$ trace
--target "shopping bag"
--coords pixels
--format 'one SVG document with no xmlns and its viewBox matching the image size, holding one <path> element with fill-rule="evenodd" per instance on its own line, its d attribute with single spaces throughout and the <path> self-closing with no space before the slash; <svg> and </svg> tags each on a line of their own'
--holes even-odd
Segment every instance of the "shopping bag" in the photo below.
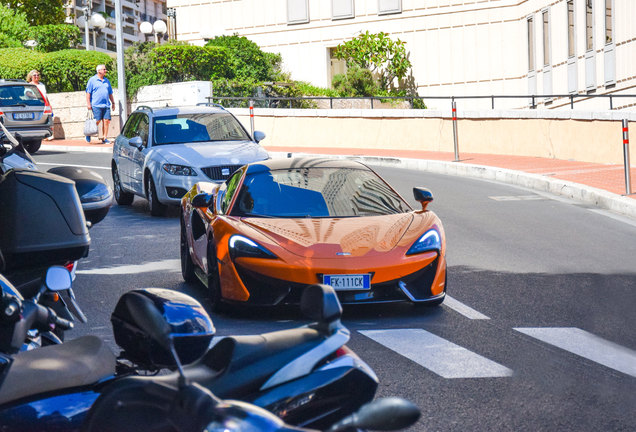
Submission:
<svg viewBox="0 0 636 432">
<path fill-rule="evenodd" d="M 87 136 L 94 136 L 98 134 L 98 129 L 96 121 L 92 112 L 93 111 L 88 111 L 86 121 L 85 119 L 84 128 L 84 135 Z"/>
</svg>

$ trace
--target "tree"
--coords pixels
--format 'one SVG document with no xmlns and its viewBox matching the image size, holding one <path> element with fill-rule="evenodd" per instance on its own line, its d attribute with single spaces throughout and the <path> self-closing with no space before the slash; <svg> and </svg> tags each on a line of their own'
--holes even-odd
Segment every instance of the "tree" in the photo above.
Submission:
<svg viewBox="0 0 636 432">
<path fill-rule="evenodd" d="M 23 13 L 26 16 L 28 24 L 33 26 L 37 25 L 56 24 L 64 23 L 65 15 L 63 8 L 64 0 L 0 0 L 0 4 L 6 6 L 12 10 Z"/>
<path fill-rule="evenodd" d="M 267 53 L 262 51 L 258 45 L 247 38 L 235 34 L 231 36 L 219 36 L 207 42 L 206 46 L 211 46 L 224 47 L 229 55 L 229 62 L 231 67 L 230 79 L 235 78 L 242 80 L 272 81 L 277 80 L 280 76 L 280 65 L 282 58 L 279 54 Z"/>
<path fill-rule="evenodd" d="M 0 4 L 0 48 L 4 48 L 23 47 L 22 43 L 25 38 L 29 25 L 27 21 L 26 15 L 18 11 L 13 10 Z"/>
<path fill-rule="evenodd" d="M 367 31 L 353 39 L 338 45 L 334 54 L 336 58 L 345 60 L 348 67 L 356 66 L 365 69 L 369 69 L 378 79 L 380 87 L 385 90 L 389 90 L 393 85 L 395 79 L 401 79 L 406 76 L 411 66 L 405 46 L 405 42 L 399 40 L 395 41 L 391 39 L 387 33 L 371 34 Z"/>
<path fill-rule="evenodd" d="M 35 49 L 44 52 L 49 52 L 63 50 L 71 48 L 76 48 L 80 41 L 80 32 L 79 27 L 69 24 L 46 25 L 30 27 L 27 32 L 27 39 L 37 41 Z"/>
</svg>

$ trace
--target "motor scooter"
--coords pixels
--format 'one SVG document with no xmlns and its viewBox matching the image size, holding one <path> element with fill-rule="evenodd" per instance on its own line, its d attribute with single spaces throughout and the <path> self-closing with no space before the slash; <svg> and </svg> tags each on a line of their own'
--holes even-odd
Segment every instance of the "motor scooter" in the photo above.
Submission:
<svg viewBox="0 0 636 432">
<path fill-rule="evenodd" d="M 12 250 L 18 251 L 13 258 L 24 257 L 10 261 L 3 272 L 26 298 L 44 294 L 44 301 L 51 300 L 50 305 L 56 307 L 57 313 L 70 320 L 88 321 L 77 302 L 72 287 L 53 296 L 39 292 L 43 287 L 41 279 L 48 266 L 54 264 L 63 265 L 69 269 L 74 277 L 79 259 L 88 253 L 88 246 L 84 244 L 76 246 L 70 254 L 61 253 L 56 263 L 49 259 L 57 254 L 55 247 L 50 247 L 46 257 L 41 260 L 41 247 L 36 246 L 36 251 L 29 250 L 33 245 L 20 245 L 22 238 L 14 237 Z M 83 211 L 84 221 L 78 221 L 76 216 L 70 219 L 74 223 L 73 230 L 83 236 L 84 229 L 78 225 L 84 224 L 89 228 L 104 219 L 113 203 L 113 192 L 103 178 L 93 171 L 82 168 L 70 167 L 54 167 L 47 172 L 63 177 L 72 181 Z M 0 231 L 0 237 L 7 241 L 12 235 L 2 231 L 19 231 L 26 217 L 36 218 L 45 212 L 46 204 L 39 208 L 38 204 L 43 199 L 51 198 L 46 194 L 46 177 L 37 180 L 22 174 L 16 174 L 14 183 L 22 185 L 19 189 L 31 192 L 27 197 L 40 200 L 28 203 L 28 198 L 17 196 L 11 191 L 6 191 L 3 203 L 5 208 L 0 211 L 3 221 Z M 15 138 L 0 122 L 0 175 L 5 176 L 11 170 L 39 171 L 38 166 L 23 145 L 19 133 Z M 56 229 L 54 224 L 49 223 L 43 218 L 37 218 L 41 223 L 30 223 L 26 229 L 35 233 L 49 228 Z M 50 332 L 45 334 L 44 344 L 57 343 L 64 339 L 64 333 L 58 330 L 56 335 Z M 40 181 L 39 194 L 34 194 L 32 188 L 24 186 L 24 182 Z M 59 200 L 60 205 L 72 206 L 67 200 Z M 31 253 L 35 252 L 35 260 Z"/>
<path fill-rule="evenodd" d="M 137 345 L 137 351 L 130 356 L 125 349 L 118 359 L 103 341 L 93 336 L 86 336 L 59 344 L 28 351 L 19 351 L 29 329 L 50 326 L 71 329 L 72 323 L 57 316 L 53 310 L 37 303 L 37 299 L 24 299 L 6 278 L 0 277 L 3 292 L 0 304 L 0 422 L 3 432 L 33 430 L 80 430 L 92 406 L 107 388 L 120 388 L 119 381 L 133 381 L 144 388 L 147 382 L 177 389 L 184 378 L 210 391 L 216 378 L 235 376 L 237 385 L 233 390 L 227 382 L 222 387 L 227 397 L 254 403 L 276 414 L 288 423 L 305 427 L 325 427 L 350 414 L 372 399 L 378 380 L 365 363 L 350 354 L 335 356 L 328 354 L 316 365 L 318 357 L 311 354 L 324 350 L 334 342 L 333 330 L 342 333 L 344 329 L 339 322 L 341 308 L 333 288 L 323 285 L 313 285 L 307 288 L 301 303 L 305 309 L 312 309 L 319 321 L 302 328 L 270 334 L 268 349 L 259 352 L 272 358 L 232 371 L 232 363 L 249 357 L 235 357 L 236 342 L 229 338 L 221 340 L 212 350 L 208 349 L 215 331 L 212 321 L 198 302 L 183 293 L 159 289 L 134 290 L 123 295 L 113 313 L 118 343 L 128 346 Z M 164 332 L 168 332 L 173 343 L 170 352 L 157 339 L 144 321 L 147 314 L 139 314 L 139 303 L 155 310 L 152 314 L 162 316 Z M 147 376 L 133 363 L 139 356 L 144 356 L 155 367 L 175 367 L 177 372 L 165 375 Z M 59 275 L 46 287 L 53 292 L 67 288 L 71 281 L 68 274 L 66 283 Z M 267 368 L 268 374 L 262 374 L 260 368 L 269 364 L 276 366 Z M 176 356 L 183 360 L 186 366 L 174 360 Z M 50 268 L 48 274 L 63 268 Z M 244 377 L 251 373 L 255 377 L 248 379 Z M 247 354 L 244 347 L 237 352 Z M 335 349 L 342 340 L 328 349 Z"/>
<path fill-rule="evenodd" d="M 248 403 L 229 400 L 222 400 L 200 384 L 191 382 L 180 360 L 172 327 L 158 310 L 150 298 L 141 295 L 131 297 L 127 302 L 127 306 L 136 323 L 155 343 L 172 356 L 172 360 L 177 368 L 177 379 L 169 384 L 160 377 L 129 377 L 107 385 L 90 410 L 82 428 L 83 432 L 122 432 L 142 430 L 151 430 L 157 432 L 242 432 L 246 431 L 277 432 L 310 431 L 286 424 L 278 417 L 267 411 Z M 337 432 L 367 430 L 396 430 L 408 427 L 415 423 L 421 415 L 419 409 L 407 400 L 396 398 L 387 398 L 371 402 L 363 406 L 356 412 L 331 425 L 327 432 Z M 318 288 L 314 288 L 314 296 L 319 294 Z"/>
</svg>

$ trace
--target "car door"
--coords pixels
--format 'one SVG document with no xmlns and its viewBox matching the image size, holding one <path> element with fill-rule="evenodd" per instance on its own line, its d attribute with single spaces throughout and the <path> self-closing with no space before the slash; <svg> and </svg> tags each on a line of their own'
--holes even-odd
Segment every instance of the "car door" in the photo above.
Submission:
<svg viewBox="0 0 636 432">
<path fill-rule="evenodd" d="M 128 146 L 131 150 L 130 166 L 131 170 L 131 188 L 138 194 L 143 194 L 144 186 L 143 182 L 144 180 L 143 176 L 146 156 L 149 150 L 149 119 L 147 114 L 143 113 L 139 113 L 140 117 L 136 130 L 136 136 L 140 136 L 142 143 L 140 147 Z"/>
<path fill-rule="evenodd" d="M 121 183 L 124 188 L 128 190 L 132 190 L 131 179 L 131 171 L 132 173 L 131 163 L 134 148 L 129 145 L 129 140 L 137 135 L 137 127 L 141 118 L 140 113 L 132 113 L 124 126 L 122 132 L 116 139 L 114 149 L 113 158 L 115 159 Z"/>
</svg>

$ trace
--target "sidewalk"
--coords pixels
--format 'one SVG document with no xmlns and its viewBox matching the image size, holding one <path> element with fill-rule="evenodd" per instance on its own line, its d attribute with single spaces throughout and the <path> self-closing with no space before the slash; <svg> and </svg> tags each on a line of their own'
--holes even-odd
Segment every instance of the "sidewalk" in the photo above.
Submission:
<svg viewBox="0 0 636 432">
<path fill-rule="evenodd" d="M 368 149 L 363 150 L 351 148 L 287 148 L 263 145 L 267 151 L 276 156 L 284 156 L 288 153 L 351 156 L 370 158 L 369 163 L 416 168 L 443 173 L 492 179 L 566 196 L 631 216 L 636 218 L 636 166 L 630 169 L 632 195 L 626 196 L 625 174 L 623 165 L 608 165 L 533 157 L 510 156 L 466 153 L 459 153 L 460 160 L 456 162 L 453 152 L 434 152 L 424 151 Z M 83 140 L 63 140 L 43 141 L 41 150 L 111 152 L 113 144 L 97 144 L 95 138 L 92 143 L 87 143 Z"/>
</svg>

